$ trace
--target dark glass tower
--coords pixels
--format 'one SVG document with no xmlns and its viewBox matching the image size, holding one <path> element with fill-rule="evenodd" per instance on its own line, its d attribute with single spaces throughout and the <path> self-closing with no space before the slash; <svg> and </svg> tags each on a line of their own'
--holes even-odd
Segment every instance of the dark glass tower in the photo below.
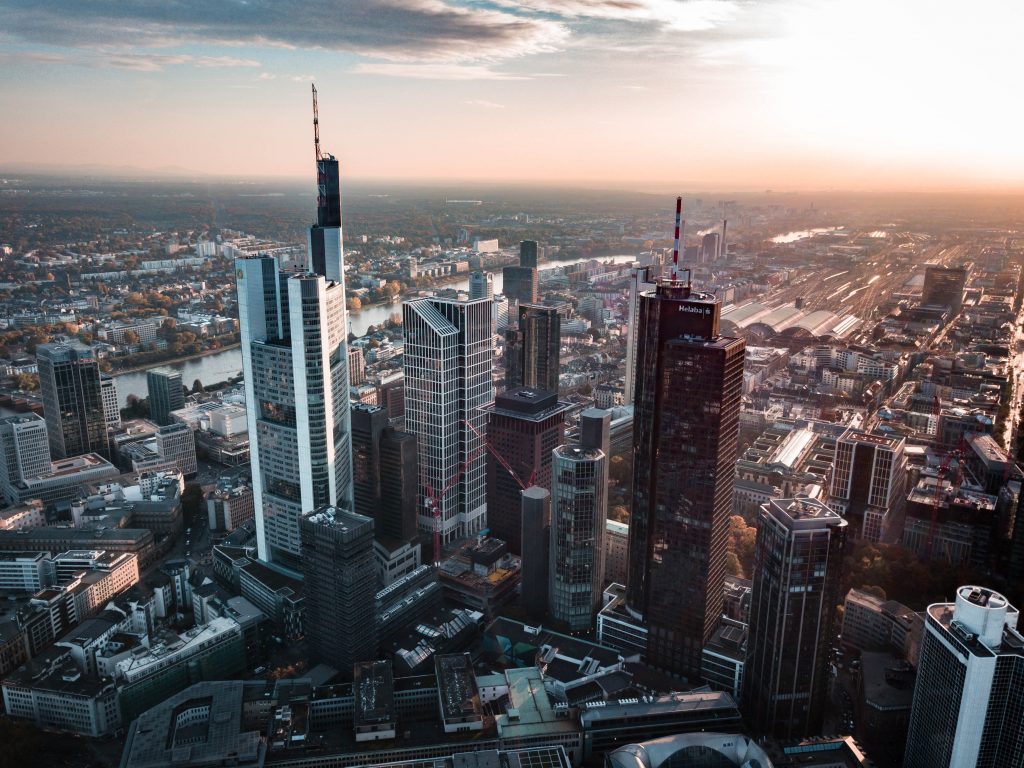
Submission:
<svg viewBox="0 0 1024 768">
<path fill-rule="evenodd" d="M 44 412 L 52 458 L 58 459 L 94 452 L 110 459 L 109 443 L 98 361 L 91 348 L 76 341 L 41 344 L 36 350 Z"/>
<path fill-rule="evenodd" d="M 532 305 L 520 305 L 518 311 L 518 329 L 506 331 L 506 389 L 510 390 L 522 386 L 558 393 L 560 366 L 560 316 L 555 308 Z"/>
<path fill-rule="evenodd" d="M 488 416 L 487 429 L 488 440 L 494 450 L 488 453 L 486 467 L 487 489 L 487 520 L 492 535 L 507 542 L 510 550 L 517 554 L 522 553 L 522 505 L 520 480 L 525 484 L 532 476 L 536 486 L 551 488 L 552 468 L 552 450 L 563 442 L 565 413 L 570 404 L 558 400 L 556 393 L 522 387 L 497 396 L 494 403 L 483 407 Z M 516 471 L 518 481 L 496 457 L 495 451 Z"/>
<path fill-rule="evenodd" d="M 700 676 L 701 650 L 711 636 L 721 612 L 728 519 L 731 511 L 745 345 L 743 340 L 719 335 L 720 302 L 712 295 L 692 292 L 687 282 L 663 280 L 654 289 L 640 293 L 637 335 L 633 446 L 634 462 L 633 506 L 630 523 L 627 606 L 648 628 L 647 660 L 656 666 L 695 680 Z"/>
<path fill-rule="evenodd" d="M 835 613 L 839 601 L 843 559 L 848 523 L 836 512 L 817 500 L 799 498 L 774 500 L 762 506 L 758 520 L 748 648 L 743 677 L 743 711 L 757 735 L 771 735 L 785 740 L 820 735 L 828 693 L 829 651 L 832 645 Z"/>
<path fill-rule="evenodd" d="M 376 626 L 374 610 L 374 600 L 376 589 L 376 569 L 373 552 L 373 521 L 367 517 L 333 507 L 323 507 L 301 517 L 299 523 L 301 536 L 302 562 L 306 598 L 305 629 L 310 648 L 316 661 L 332 666 L 344 677 L 350 677 L 355 662 L 372 660 L 376 653 Z"/>
<path fill-rule="evenodd" d="M 170 412 L 184 407 L 184 397 L 182 375 L 180 371 L 168 368 L 158 368 L 147 371 L 147 389 L 149 398 L 150 418 L 153 422 L 161 426 L 165 426 L 172 423 Z"/>
<path fill-rule="evenodd" d="M 339 163 L 333 156 L 328 155 L 317 160 L 317 179 L 318 187 L 317 210 L 317 222 L 310 228 L 310 266 L 313 273 L 324 276 L 329 280 L 340 281 L 343 276 L 343 267 L 341 247 L 341 217 Z"/>
</svg>

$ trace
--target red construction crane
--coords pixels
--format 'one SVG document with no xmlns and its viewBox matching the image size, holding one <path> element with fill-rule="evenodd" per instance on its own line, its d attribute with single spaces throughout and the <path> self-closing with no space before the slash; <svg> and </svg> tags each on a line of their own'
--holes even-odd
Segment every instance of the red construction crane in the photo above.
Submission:
<svg viewBox="0 0 1024 768">
<path fill-rule="evenodd" d="M 926 556 L 928 560 L 932 560 L 935 532 L 939 509 L 941 505 L 942 489 L 942 483 L 948 472 L 953 459 L 957 461 L 957 469 L 956 476 L 950 481 L 950 492 L 955 495 L 961 485 L 963 477 L 959 464 L 964 455 L 965 439 L 961 437 L 958 447 L 946 453 L 940 465 L 937 476 L 935 488 L 932 498 L 932 512 L 926 546 Z"/>
<path fill-rule="evenodd" d="M 436 493 L 432 485 L 428 481 L 425 489 L 427 497 L 427 506 L 430 510 L 434 521 L 433 544 L 435 565 L 440 564 L 441 544 L 440 538 L 442 517 L 441 508 L 441 501 L 462 476 L 471 464 L 489 450 L 492 454 L 517 482 L 523 490 L 533 486 L 536 469 L 532 471 L 529 479 L 525 484 L 506 459 L 494 448 L 485 435 L 473 426 L 470 422 L 463 420 L 464 424 L 479 438 L 483 441 L 482 445 L 470 453 L 457 470 L 447 481 L 440 493 Z"/>
</svg>

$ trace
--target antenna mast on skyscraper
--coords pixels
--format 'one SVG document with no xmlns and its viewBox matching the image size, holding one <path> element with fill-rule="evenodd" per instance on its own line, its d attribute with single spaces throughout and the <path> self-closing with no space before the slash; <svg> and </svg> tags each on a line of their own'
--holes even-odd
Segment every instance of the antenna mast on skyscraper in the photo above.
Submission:
<svg viewBox="0 0 1024 768">
<path fill-rule="evenodd" d="M 314 132 L 315 152 L 316 160 L 320 161 L 322 157 L 320 146 L 318 113 L 317 96 L 317 91 L 315 84 L 311 84 L 312 90 L 313 112 L 313 122 Z"/>
<path fill-rule="evenodd" d="M 671 272 L 671 280 L 674 284 L 678 279 L 678 274 L 679 256 L 681 237 L 681 225 L 682 197 L 678 195 L 676 204 L 674 238 L 673 261 Z"/>
</svg>

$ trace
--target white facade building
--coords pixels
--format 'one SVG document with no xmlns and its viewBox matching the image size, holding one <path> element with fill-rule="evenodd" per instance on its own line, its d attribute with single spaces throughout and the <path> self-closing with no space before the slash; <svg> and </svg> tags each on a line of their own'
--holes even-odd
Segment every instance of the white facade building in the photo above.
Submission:
<svg viewBox="0 0 1024 768">
<path fill-rule="evenodd" d="M 494 395 L 492 380 L 494 345 L 491 301 L 487 299 L 466 300 L 432 297 L 404 303 L 403 310 L 406 340 L 404 357 L 406 430 L 417 436 L 420 479 L 419 493 L 420 505 L 419 525 L 422 531 L 434 532 L 435 524 L 429 502 L 428 486 L 440 495 L 468 457 L 473 459 L 439 502 L 441 511 L 440 530 L 442 544 L 479 533 L 486 525 L 486 458 L 483 451 L 486 414 L 479 408 L 492 402 Z"/>
</svg>

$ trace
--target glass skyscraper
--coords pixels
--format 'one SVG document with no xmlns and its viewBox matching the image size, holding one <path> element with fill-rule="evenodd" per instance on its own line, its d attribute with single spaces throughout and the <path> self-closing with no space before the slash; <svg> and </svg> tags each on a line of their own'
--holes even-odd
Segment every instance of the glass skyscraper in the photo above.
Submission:
<svg viewBox="0 0 1024 768">
<path fill-rule="evenodd" d="M 688 283 L 666 279 L 639 295 L 635 371 L 633 503 L 630 524 L 626 605 L 631 614 L 648 628 L 646 657 L 650 664 L 696 680 L 700 678 L 701 652 L 716 627 L 722 607 L 728 520 L 731 513 L 745 347 L 744 340 L 719 335 L 720 302 L 711 294 L 692 292 Z"/>
<path fill-rule="evenodd" d="M 76 341 L 63 341 L 39 345 L 36 350 L 42 398 L 51 454 L 54 460 L 93 452 L 109 459 L 110 455 L 106 413 L 98 361 L 91 347 Z"/>
<path fill-rule="evenodd" d="M 352 469 L 346 307 L 338 170 L 337 160 L 329 156 L 317 161 L 319 195 L 316 225 L 310 227 L 306 269 L 294 272 L 282 271 L 275 257 L 259 256 L 239 259 L 236 264 L 243 365 L 247 405 L 259 558 L 300 571 L 299 516 L 326 505 L 352 509 Z"/>
<path fill-rule="evenodd" d="M 821 502 L 807 498 L 773 500 L 762 506 L 758 519 L 747 657 L 743 673 L 743 712 L 757 734 L 787 739 L 819 735 L 828 698 L 829 655 L 836 607 L 839 602 L 842 567 L 848 524 L 840 515 Z"/>
<path fill-rule="evenodd" d="M 430 297 L 403 303 L 406 429 L 417 437 L 420 484 L 419 492 L 420 530 L 433 534 L 435 525 L 429 501 L 428 486 L 438 495 L 441 509 L 440 536 L 442 544 L 479 533 L 486 527 L 486 458 L 483 451 L 487 414 L 480 407 L 492 403 L 494 396 L 492 377 L 494 342 L 491 330 L 492 302 L 485 298 L 473 300 Z"/>
</svg>

